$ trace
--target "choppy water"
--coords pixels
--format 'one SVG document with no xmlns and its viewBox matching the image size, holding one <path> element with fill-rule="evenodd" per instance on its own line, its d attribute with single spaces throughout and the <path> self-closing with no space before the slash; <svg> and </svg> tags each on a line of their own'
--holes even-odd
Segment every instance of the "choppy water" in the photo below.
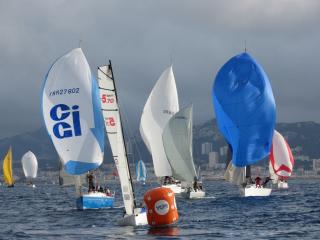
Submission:
<svg viewBox="0 0 320 240">
<path fill-rule="evenodd" d="M 148 227 L 121 227 L 116 224 L 117 220 L 122 216 L 121 199 L 120 191 L 116 197 L 116 204 L 120 207 L 112 209 L 79 211 L 75 209 L 74 188 L 62 188 L 56 185 L 49 185 L 39 184 L 35 190 L 20 184 L 10 189 L 0 185 L 0 239 L 114 239 L 148 239 L 152 238 L 163 239 L 167 238 L 184 239 L 286 239 L 320 239 L 320 180 L 308 179 L 310 180 L 293 180 L 289 182 L 290 190 L 280 191 L 273 191 L 272 196 L 267 198 L 243 198 L 239 196 L 238 189 L 222 181 L 216 181 L 204 182 L 209 197 L 199 200 L 188 200 L 177 197 L 177 204 L 180 216 L 179 222 L 175 227 L 152 230 Z M 152 187 L 150 184 L 138 188 L 138 195 L 142 196 L 143 192 Z M 119 189 L 117 185 L 112 186 Z"/>
</svg>

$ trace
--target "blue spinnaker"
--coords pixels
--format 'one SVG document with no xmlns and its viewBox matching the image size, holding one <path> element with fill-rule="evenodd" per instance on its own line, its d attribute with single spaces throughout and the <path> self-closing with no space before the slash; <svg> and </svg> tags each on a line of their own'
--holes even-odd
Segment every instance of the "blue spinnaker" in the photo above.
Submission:
<svg viewBox="0 0 320 240">
<path fill-rule="evenodd" d="M 270 83 L 268 78 L 262 67 L 247 53 L 242 53 L 232 58 L 222 66 L 215 79 L 212 91 L 212 95 L 218 127 L 220 131 L 227 141 L 232 147 L 233 152 L 232 157 L 233 164 L 238 167 L 243 167 L 253 164 L 267 156 L 270 152 L 275 124 L 276 114 L 276 109 L 275 102 Z"/>
</svg>

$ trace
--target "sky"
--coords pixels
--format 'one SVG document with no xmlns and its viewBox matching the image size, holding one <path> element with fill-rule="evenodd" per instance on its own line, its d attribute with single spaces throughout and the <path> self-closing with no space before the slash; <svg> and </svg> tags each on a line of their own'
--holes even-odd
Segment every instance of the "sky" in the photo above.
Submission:
<svg viewBox="0 0 320 240">
<path fill-rule="evenodd" d="M 137 0 L 133 1 L 115 0 L 98 0 L 92 1 L 76 0 L 34 1 L 0 0 L 0 110 L 1 114 L 0 127 L 0 139 L 6 137 L 37 129 L 43 125 L 40 101 L 42 81 L 54 60 L 74 48 L 81 46 L 93 71 L 99 66 L 111 58 L 123 114 L 125 114 L 132 132 L 138 129 L 141 113 L 152 88 L 163 71 L 172 63 L 181 107 L 193 102 L 195 125 L 215 117 L 211 99 L 211 89 L 216 73 L 227 60 L 243 51 L 246 43 L 247 51 L 262 65 L 270 80 L 277 105 L 277 122 L 311 121 L 320 122 L 320 79 L 319 75 L 320 63 L 320 0 L 243 0 L 239 1 L 223 0 L 201 0 L 197 1 L 181 0 Z"/>
</svg>

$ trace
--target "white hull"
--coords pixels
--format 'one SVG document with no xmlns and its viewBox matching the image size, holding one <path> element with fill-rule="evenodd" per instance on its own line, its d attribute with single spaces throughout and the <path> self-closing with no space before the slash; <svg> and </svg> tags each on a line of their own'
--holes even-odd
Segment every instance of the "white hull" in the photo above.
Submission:
<svg viewBox="0 0 320 240">
<path fill-rule="evenodd" d="M 271 188 L 257 187 L 254 185 L 250 185 L 243 188 L 241 188 L 241 192 L 244 197 L 263 197 L 270 196 L 272 191 L 272 189 Z"/>
<path fill-rule="evenodd" d="M 147 225 L 148 223 L 147 218 L 146 211 L 142 211 L 142 209 L 140 208 L 136 208 L 134 212 L 136 213 L 132 215 L 129 215 L 125 214 L 122 219 L 121 218 L 118 222 L 119 225 L 124 226 L 140 226 Z"/>
<path fill-rule="evenodd" d="M 182 193 L 182 196 L 188 199 L 197 199 L 205 197 L 205 191 L 200 190 L 196 191 L 192 190 L 193 191 L 186 191 Z"/>
<path fill-rule="evenodd" d="M 279 181 L 278 184 L 278 189 L 288 189 L 288 183 L 286 182 Z"/>
<path fill-rule="evenodd" d="M 181 184 L 165 184 L 167 185 L 162 185 L 162 187 L 169 188 L 176 194 L 179 194 L 185 191 L 185 190 L 181 188 Z"/>
</svg>

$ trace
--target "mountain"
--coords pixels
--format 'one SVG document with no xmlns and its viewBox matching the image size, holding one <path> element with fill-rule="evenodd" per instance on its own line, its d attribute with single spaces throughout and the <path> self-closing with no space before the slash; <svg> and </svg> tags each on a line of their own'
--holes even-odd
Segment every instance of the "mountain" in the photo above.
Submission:
<svg viewBox="0 0 320 240">
<path fill-rule="evenodd" d="M 0 140 L 0 157 L 3 157 L 6 153 L 10 145 L 13 147 L 13 166 L 21 168 L 21 164 L 20 160 L 23 154 L 29 150 L 33 151 L 37 157 L 39 162 L 39 168 L 43 170 L 57 170 L 58 168 L 57 154 L 49 138 L 45 128 L 40 128 L 38 130 L 21 134 L 13 137 L 5 138 Z M 292 149 L 295 157 L 302 156 L 307 156 L 311 159 L 320 158 L 320 124 L 313 122 L 299 122 L 295 123 L 278 123 L 276 128 L 287 140 Z M 197 162 L 207 163 L 208 159 L 208 155 L 202 155 L 201 152 L 202 144 L 206 142 L 212 143 L 212 151 L 219 151 L 220 147 L 225 146 L 226 144 L 217 127 L 216 121 L 214 119 L 201 124 L 194 126 L 194 156 Z M 129 154 L 130 161 L 136 161 L 141 158 L 145 161 L 151 161 L 151 157 L 140 136 L 139 132 L 136 132 L 132 138 L 126 137 L 128 143 L 127 147 Z M 107 143 L 105 153 L 105 162 L 111 162 L 111 153 L 109 144 Z"/>
</svg>

